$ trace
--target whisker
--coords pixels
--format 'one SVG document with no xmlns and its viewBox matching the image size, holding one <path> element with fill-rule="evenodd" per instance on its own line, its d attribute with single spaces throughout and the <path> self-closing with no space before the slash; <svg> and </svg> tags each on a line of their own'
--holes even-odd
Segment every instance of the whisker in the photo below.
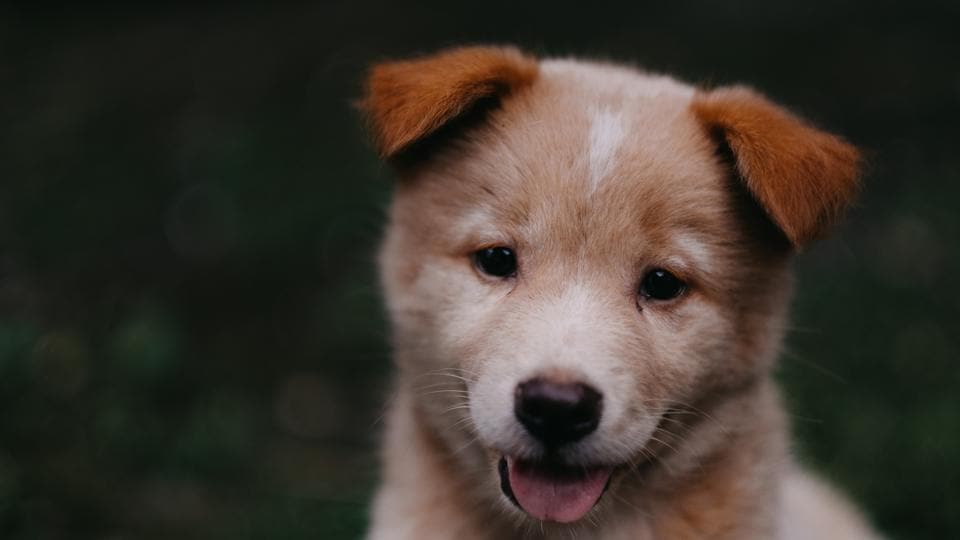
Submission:
<svg viewBox="0 0 960 540">
<path fill-rule="evenodd" d="M 464 396 L 469 396 L 470 394 L 468 391 L 455 389 L 445 389 L 443 390 L 437 390 L 426 392 L 419 392 L 418 395 L 424 396 L 429 395 L 448 394 Z"/>
</svg>

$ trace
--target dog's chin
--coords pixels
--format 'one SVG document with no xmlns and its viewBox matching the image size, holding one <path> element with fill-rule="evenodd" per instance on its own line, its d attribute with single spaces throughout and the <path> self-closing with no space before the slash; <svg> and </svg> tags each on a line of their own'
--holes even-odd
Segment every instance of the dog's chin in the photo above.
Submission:
<svg viewBox="0 0 960 540">
<path fill-rule="evenodd" d="M 501 489 L 506 497 L 522 511 L 537 520 L 560 523 L 571 523 L 581 520 L 595 507 L 609 486 L 616 467 L 607 465 L 597 465 L 567 464 L 546 459 L 536 460 L 518 459 L 502 454 L 498 463 Z"/>
</svg>

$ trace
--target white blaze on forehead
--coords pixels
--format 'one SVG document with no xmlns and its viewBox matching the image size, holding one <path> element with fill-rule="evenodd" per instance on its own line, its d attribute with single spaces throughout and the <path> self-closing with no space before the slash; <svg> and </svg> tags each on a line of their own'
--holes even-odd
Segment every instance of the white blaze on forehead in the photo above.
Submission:
<svg viewBox="0 0 960 540">
<path fill-rule="evenodd" d="M 590 120 L 591 122 L 588 140 L 589 174 L 589 184 L 591 193 L 599 184 L 612 173 L 615 167 L 617 155 L 625 137 L 626 131 L 622 115 L 609 109 L 600 109 L 592 112 Z"/>
</svg>

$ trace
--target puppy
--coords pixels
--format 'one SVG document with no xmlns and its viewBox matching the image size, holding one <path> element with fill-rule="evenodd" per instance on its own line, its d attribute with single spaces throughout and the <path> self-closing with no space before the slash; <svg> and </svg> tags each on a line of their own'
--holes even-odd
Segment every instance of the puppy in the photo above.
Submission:
<svg viewBox="0 0 960 540">
<path fill-rule="evenodd" d="M 846 501 L 796 467 L 789 454 L 786 419 L 771 374 L 786 326 L 793 254 L 829 230 L 856 193 L 860 157 L 854 146 L 815 128 L 745 87 L 700 90 L 674 80 L 611 64 L 564 59 L 537 60 L 512 48 L 468 47 L 407 61 L 382 63 L 371 69 L 362 105 L 381 156 L 391 163 L 398 176 L 380 261 L 396 364 L 395 393 L 387 414 L 382 481 L 372 510 L 371 540 L 558 538 L 637 539 L 874 538 L 874 534 Z"/>
</svg>

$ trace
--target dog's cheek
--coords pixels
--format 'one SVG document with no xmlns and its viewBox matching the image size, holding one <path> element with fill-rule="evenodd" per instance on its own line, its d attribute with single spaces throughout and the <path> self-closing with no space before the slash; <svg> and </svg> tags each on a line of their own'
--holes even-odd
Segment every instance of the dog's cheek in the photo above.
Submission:
<svg viewBox="0 0 960 540">
<path fill-rule="evenodd" d="M 668 403 L 693 403 L 716 381 L 717 376 L 726 376 L 734 349 L 733 343 L 736 333 L 734 323 L 719 305 L 697 298 L 688 298 L 684 304 L 675 308 L 669 313 L 651 313 L 646 316 L 644 331 L 652 345 L 653 355 L 643 360 L 637 371 L 645 380 L 639 381 L 648 399 Z"/>
<path fill-rule="evenodd" d="M 470 416 L 476 410 L 488 416 L 499 411 L 496 407 L 476 407 L 475 394 L 484 395 L 482 373 L 485 368 L 483 359 L 500 356 L 494 349 L 498 342 L 497 315 L 502 308 L 501 300 L 506 291 L 482 280 L 467 264 L 443 257 L 426 260 L 417 278 L 398 300 L 409 307 L 412 313 L 403 313 L 396 326 L 398 347 L 395 355 L 403 378 L 411 389 L 423 422 L 436 434 L 461 465 L 470 470 L 484 469 L 482 447 L 470 443 L 477 438 L 476 419 Z M 501 420 L 489 420 L 485 423 L 492 425 L 503 424 Z"/>
<path fill-rule="evenodd" d="M 521 455 L 528 450 L 524 445 L 523 431 L 513 418 L 512 396 L 516 376 L 505 356 L 499 355 L 477 367 L 477 381 L 470 393 L 470 414 L 472 423 L 483 446 L 514 455 Z"/>
<path fill-rule="evenodd" d="M 782 335 L 789 291 L 787 287 L 781 287 L 781 291 L 747 299 L 742 295 L 738 298 L 723 299 L 716 303 L 691 303 L 684 317 L 685 322 L 677 327 L 669 340 L 674 344 L 662 347 L 670 353 L 659 358 L 665 363 L 661 368 L 674 396 L 679 400 L 695 402 L 715 394 L 742 387 L 769 372 L 779 351 L 779 342 Z"/>
<path fill-rule="evenodd" d="M 514 308 L 504 303 L 503 295 L 500 291 L 481 299 L 461 314 L 456 322 L 451 321 L 451 331 L 447 338 L 451 340 L 451 347 L 458 351 L 461 367 L 471 381 L 469 393 L 471 423 L 485 447 L 497 447 L 502 451 L 523 452 L 521 447 L 505 448 L 504 444 L 518 444 L 523 438 L 523 432 L 514 420 L 512 399 L 517 382 L 521 379 L 524 365 L 520 344 L 523 344 L 522 325 L 517 323 L 519 317 Z"/>
<path fill-rule="evenodd" d="M 481 277 L 465 264 L 448 263 L 432 265 L 425 269 L 418 281 L 416 294 L 428 300 L 432 320 L 430 326 L 420 338 L 430 341 L 435 349 L 436 361 L 444 366 L 461 370 L 468 374 L 477 374 L 488 358 L 501 356 L 497 352 L 510 338 L 506 336 L 510 330 L 506 321 L 509 308 L 503 300 L 510 290 L 510 285 L 505 283 L 491 283 Z"/>
</svg>

